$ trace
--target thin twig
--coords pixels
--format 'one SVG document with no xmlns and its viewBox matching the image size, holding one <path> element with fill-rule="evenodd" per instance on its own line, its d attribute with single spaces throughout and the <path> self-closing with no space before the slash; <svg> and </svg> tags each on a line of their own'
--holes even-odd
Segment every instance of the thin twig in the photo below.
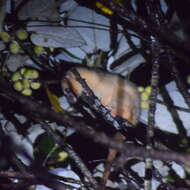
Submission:
<svg viewBox="0 0 190 190">
<path fill-rule="evenodd" d="M 156 104 L 156 100 L 158 92 L 158 88 L 159 72 L 159 65 L 160 59 L 159 61 L 160 55 L 160 47 L 159 42 L 154 39 L 152 39 L 151 50 L 152 48 L 152 66 L 151 85 L 152 89 L 150 97 L 150 106 L 148 114 L 148 119 L 147 138 L 147 147 L 146 145 L 147 150 L 151 150 L 153 148 L 154 144 L 154 134 L 155 120 Z M 147 190 L 151 190 L 152 169 L 152 160 L 149 158 L 147 158 L 146 161 L 146 166 L 145 185 L 145 189 Z"/>
<path fill-rule="evenodd" d="M 152 90 L 151 92 L 149 105 L 150 105 L 148 113 L 148 122 L 146 143 L 147 143 L 146 147 L 147 151 L 151 151 L 154 147 L 154 134 L 155 122 L 156 104 L 156 100 L 158 93 L 159 72 L 161 53 L 160 55 L 161 46 L 159 41 L 154 37 L 157 35 L 150 35 L 151 43 L 152 63 L 151 80 L 151 84 Z M 158 0 L 147 0 L 145 3 L 148 14 L 149 15 L 152 28 L 156 28 L 161 32 L 164 25 L 163 20 L 163 16 L 160 11 L 160 5 Z M 145 182 L 145 190 L 151 190 L 152 188 L 152 181 L 153 163 L 152 158 L 146 158 Z"/>
<path fill-rule="evenodd" d="M 190 94 L 188 92 L 187 88 L 184 83 L 180 74 L 176 66 L 175 62 L 173 62 L 172 65 L 172 74 L 177 85 L 177 86 L 181 93 L 185 101 L 189 108 L 190 111 Z"/>
<path fill-rule="evenodd" d="M 160 25 L 154 26 L 156 25 L 153 26 L 143 18 L 136 14 L 130 7 L 131 6 L 125 6 L 121 3 L 119 3 L 112 1 L 102 0 L 98 0 L 108 7 L 121 18 L 126 20 L 127 21 L 133 26 L 134 26 L 135 30 L 139 35 L 140 36 L 153 36 L 161 42 L 166 43 L 166 44 L 171 46 L 171 48 L 182 53 L 183 56 L 185 52 L 186 55 L 189 55 L 190 51 L 190 46 L 182 41 L 167 27 L 163 27 L 161 24 L 162 28 L 161 30 Z"/>
<path fill-rule="evenodd" d="M 73 159 L 78 168 L 80 169 L 83 174 L 89 181 L 94 188 L 98 188 L 96 187 L 98 186 L 96 181 L 89 170 L 88 169 L 82 160 L 73 149 L 71 146 L 71 145 L 66 144 L 62 138 L 54 131 L 53 130 L 50 126 L 44 123 L 41 124 L 43 125 L 41 125 L 44 130 L 53 137 L 54 141 L 65 151 L 69 154 L 70 158 Z"/>
</svg>

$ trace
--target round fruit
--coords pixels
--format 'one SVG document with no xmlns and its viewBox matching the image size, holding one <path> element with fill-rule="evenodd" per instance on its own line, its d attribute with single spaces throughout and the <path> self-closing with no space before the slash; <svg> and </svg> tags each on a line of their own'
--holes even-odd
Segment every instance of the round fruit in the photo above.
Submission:
<svg viewBox="0 0 190 190">
<path fill-rule="evenodd" d="M 44 53 L 44 51 L 45 51 L 43 46 L 36 46 L 38 45 L 34 46 L 34 51 L 37 56 L 38 56 Z"/>
<path fill-rule="evenodd" d="M 20 29 L 16 31 L 16 35 L 19 40 L 26 40 L 28 38 L 28 34 L 26 30 L 22 29 Z"/>
<path fill-rule="evenodd" d="M 147 86 L 145 89 L 145 93 L 146 91 L 150 96 L 152 89 L 152 87 L 151 86 Z"/>
<path fill-rule="evenodd" d="M 21 81 L 19 80 L 20 81 L 16 81 L 13 86 L 14 86 L 14 89 L 18 91 L 19 91 L 23 90 L 23 86 Z"/>
<path fill-rule="evenodd" d="M 3 40 L 1 41 L 8 42 L 10 41 L 10 35 L 6 32 L 0 32 L 0 38 Z"/>
<path fill-rule="evenodd" d="M 12 75 L 12 76 L 11 80 L 14 81 L 12 82 L 22 79 L 22 77 L 20 73 L 21 72 L 16 71 L 18 72 L 14 72 Z"/>
<path fill-rule="evenodd" d="M 139 86 L 138 89 L 138 90 L 140 93 L 144 91 L 144 87 L 143 86 Z"/>
<path fill-rule="evenodd" d="M 20 51 L 20 47 L 18 43 L 15 41 L 14 41 L 10 43 L 9 48 L 11 53 L 16 54 Z"/>
<path fill-rule="evenodd" d="M 41 85 L 39 82 L 32 82 L 30 85 L 31 88 L 35 90 L 39 89 Z"/>
<path fill-rule="evenodd" d="M 30 88 L 26 88 L 28 89 L 25 89 L 21 92 L 23 95 L 30 96 L 32 95 L 32 90 Z"/>
<path fill-rule="evenodd" d="M 37 70 L 33 69 L 27 69 L 24 73 L 24 78 L 29 79 L 37 79 L 39 76 L 39 72 Z"/>
<path fill-rule="evenodd" d="M 24 67 L 20 69 L 20 72 L 23 76 L 25 71 L 26 71 L 26 67 L 25 69 Z"/>
<path fill-rule="evenodd" d="M 149 98 L 149 94 L 147 92 L 143 92 L 141 95 L 141 100 L 143 101 L 147 101 Z"/>
<path fill-rule="evenodd" d="M 26 89 L 30 87 L 30 81 L 26 79 L 23 79 L 22 82 L 24 88 Z"/>
</svg>

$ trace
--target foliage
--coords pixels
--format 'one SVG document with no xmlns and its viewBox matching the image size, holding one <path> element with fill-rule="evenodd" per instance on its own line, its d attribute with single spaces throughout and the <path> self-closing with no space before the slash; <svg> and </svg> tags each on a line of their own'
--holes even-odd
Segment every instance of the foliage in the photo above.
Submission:
<svg viewBox="0 0 190 190">
<path fill-rule="evenodd" d="M 189 0 L 182 1 L 184 2 L 160 0 L 156 1 L 150 0 L 145 1 L 101 0 L 97 1 L 81 0 L 67 0 L 63 1 L 43 0 L 7 0 L 2 0 L 0 7 L 0 123 L 0 176 L 1 180 L 0 189 L 70 189 L 132 189 L 136 190 L 167 189 L 189 189 L 189 167 L 190 163 L 189 144 L 189 110 L 190 106 L 189 85 L 189 57 L 190 53 L 189 38 Z M 126 120 L 113 113 L 109 105 L 114 105 L 120 102 L 119 110 L 126 110 L 130 114 L 132 101 L 129 101 L 128 107 L 123 108 L 122 103 L 125 99 L 132 100 L 136 98 L 132 95 L 126 93 L 131 88 L 135 89 L 137 85 L 141 102 L 135 104 L 135 109 L 142 107 L 138 123 L 135 127 L 130 117 Z M 76 70 L 80 66 L 95 70 L 99 77 L 94 76 L 89 71 L 90 80 L 84 79 L 82 73 Z M 100 101 L 102 92 L 96 92 L 104 83 L 109 77 L 109 89 L 105 89 L 105 102 Z M 118 89 L 128 80 L 132 81 L 122 94 Z M 96 78 L 100 79 L 92 88 L 90 82 L 94 82 Z M 120 87 L 115 86 L 115 80 Z M 107 106 L 106 101 L 112 103 Z M 79 86 L 82 90 L 78 91 Z"/>
</svg>

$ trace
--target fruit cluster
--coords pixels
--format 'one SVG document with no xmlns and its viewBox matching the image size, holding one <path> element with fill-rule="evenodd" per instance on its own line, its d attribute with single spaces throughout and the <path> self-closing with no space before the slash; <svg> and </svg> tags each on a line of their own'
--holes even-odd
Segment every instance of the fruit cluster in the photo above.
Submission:
<svg viewBox="0 0 190 190">
<path fill-rule="evenodd" d="M 32 90 L 36 90 L 40 88 L 41 84 L 40 83 L 37 79 L 39 78 L 39 73 L 38 71 L 34 69 L 29 69 L 24 67 L 22 68 L 21 68 L 12 74 L 11 81 L 12 79 L 14 89 L 21 92 L 24 95 L 28 96 L 32 95 Z"/>
<path fill-rule="evenodd" d="M 19 43 L 10 36 L 8 32 L 3 31 L 1 32 L 0 33 L 0 37 L 3 42 L 8 43 L 9 43 L 9 49 L 11 53 L 15 54 L 19 53 L 20 49 L 20 47 Z M 26 40 L 28 38 L 28 34 L 27 31 L 23 30 L 24 29 L 20 29 L 15 32 L 15 36 L 20 40 Z"/>
<path fill-rule="evenodd" d="M 9 33 L 4 31 L 0 32 L 0 38 L 4 43 L 8 43 L 9 51 L 14 54 L 16 54 L 20 52 L 21 48 L 18 42 L 18 40 L 24 41 L 27 40 L 29 35 L 27 31 L 23 29 L 18 29 L 20 30 L 15 31 L 14 35 L 13 36 L 12 35 L 11 37 Z M 38 56 L 44 53 L 45 51 L 44 47 L 35 45 L 33 48 L 34 53 Z M 14 36 L 15 34 L 15 37 L 12 37 Z"/>
<path fill-rule="evenodd" d="M 139 93 L 140 91 L 141 99 L 141 108 L 144 109 L 148 109 L 149 107 L 149 98 L 152 90 L 151 86 L 145 86 L 147 87 L 139 86 L 138 89 Z"/>
</svg>

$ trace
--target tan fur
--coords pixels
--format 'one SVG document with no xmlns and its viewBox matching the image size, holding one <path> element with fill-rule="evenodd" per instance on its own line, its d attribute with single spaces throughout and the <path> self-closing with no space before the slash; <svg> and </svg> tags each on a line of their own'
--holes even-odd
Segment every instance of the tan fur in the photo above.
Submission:
<svg viewBox="0 0 190 190">
<path fill-rule="evenodd" d="M 136 124 L 138 121 L 140 106 L 139 108 L 140 101 L 139 94 L 137 89 L 134 84 L 127 80 L 122 78 L 117 75 L 111 74 L 97 70 L 92 70 L 85 68 L 81 67 L 77 67 L 77 70 L 83 79 L 85 79 L 88 85 L 94 93 L 101 101 L 102 104 L 108 108 L 111 112 L 113 116 L 117 115 L 125 119 L 134 124 Z M 70 71 L 68 71 L 66 75 L 67 81 L 69 81 L 69 85 L 72 90 L 77 97 L 81 97 L 80 96 L 83 90 L 83 88 L 79 82 L 76 79 L 75 75 Z M 63 89 L 68 85 L 65 79 L 62 83 L 62 87 Z"/>
<path fill-rule="evenodd" d="M 119 116 L 135 125 L 138 121 L 140 112 L 140 97 L 137 89 L 135 85 L 129 81 L 120 77 L 117 75 L 111 74 L 97 70 L 91 70 L 86 68 L 80 67 L 76 67 L 77 70 L 82 78 L 86 80 L 86 82 L 96 96 L 100 99 L 102 104 L 108 108 L 113 116 Z M 65 88 L 70 87 L 73 92 L 76 96 L 76 97 L 80 97 L 81 94 L 84 90 L 80 83 L 76 80 L 76 76 L 69 70 L 66 75 L 66 79 L 63 79 L 62 84 L 63 92 Z M 117 151 L 113 149 L 109 149 L 109 153 L 106 164 L 102 179 L 101 180 L 101 186 L 104 188 L 109 177 L 111 167 L 113 161 L 117 155 Z M 125 137 L 119 132 L 117 132 L 114 138 L 119 141 L 125 140 Z"/>
</svg>

